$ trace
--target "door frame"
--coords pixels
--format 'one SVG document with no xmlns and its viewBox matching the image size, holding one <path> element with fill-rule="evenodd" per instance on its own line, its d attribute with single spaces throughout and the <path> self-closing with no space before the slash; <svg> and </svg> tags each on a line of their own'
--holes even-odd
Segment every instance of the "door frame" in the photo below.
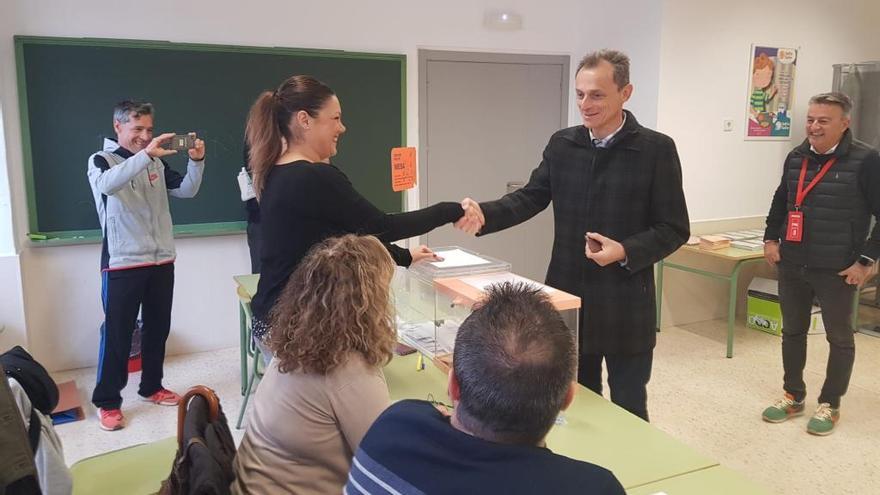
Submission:
<svg viewBox="0 0 880 495">
<path fill-rule="evenodd" d="M 430 179 L 428 157 L 428 80 L 427 67 L 429 62 L 440 61 L 457 62 L 492 63 L 533 65 L 561 65 L 563 77 L 561 83 L 560 120 L 559 129 L 568 127 L 568 120 L 571 77 L 570 72 L 570 55 L 554 55 L 451 51 L 426 49 L 418 49 L 418 102 L 419 139 L 418 162 L 419 194 L 419 204 L 423 207 L 429 206 L 428 199 L 428 183 Z"/>
</svg>

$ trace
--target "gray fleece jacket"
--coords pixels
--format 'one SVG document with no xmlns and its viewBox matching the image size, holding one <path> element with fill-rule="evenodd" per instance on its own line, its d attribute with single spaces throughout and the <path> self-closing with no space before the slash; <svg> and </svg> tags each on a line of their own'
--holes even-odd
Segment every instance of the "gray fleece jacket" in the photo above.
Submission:
<svg viewBox="0 0 880 495">
<path fill-rule="evenodd" d="M 103 235 L 101 270 L 115 270 L 170 263 L 174 261 L 176 254 L 173 241 L 172 222 L 169 206 L 168 195 L 180 198 L 192 198 L 197 194 L 202 180 L 204 161 L 188 161 L 186 174 L 182 175 L 170 168 L 163 160 L 151 157 L 144 151 L 133 154 L 110 139 L 105 139 L 103 149 L 90 156 L 88 163 L 88 177 L 93 194 Z"/>
</svg>

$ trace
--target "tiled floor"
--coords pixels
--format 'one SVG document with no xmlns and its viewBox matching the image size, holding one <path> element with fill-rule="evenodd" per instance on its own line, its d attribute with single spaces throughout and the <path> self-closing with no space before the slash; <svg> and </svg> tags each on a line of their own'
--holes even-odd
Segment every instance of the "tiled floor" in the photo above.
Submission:
<svg viewBox="0 0 880 495">
<path fill-rule="evenodd" d="M 856 362 L 849 390 L 841 404 L 841 419 L 837 430 L 829 437 L 815 437 L 805 432 L 807 422 L 816 405 L 816 397 L 824 379 L 828 347 L 823 335 L 810 335 L 805 379 L 808 388 L 807 415 L 779 424 L 764 423 L 760 418 L 761 411 L 782 395 L 782 372 L 780 338 L 741 327 L 737 329 L 734 359 L 725 359 L 726 322 L 714 321 L 663 330 L 658 344 L 649 396 L 653 424 L 685 443 L 772 490 L 786 494 L 880 494 L 880 473 L 876 462 L 880 452 L 880 346 L 879 338 L 856 334 Z"/>
<path fill-rule="evenodd" d="M 840 426 L 831 437 L 814 437 L 805 432 L 808 415 L 779 425 L 761 422 L 760 412 L 780 395 L 782 374 L 780 338 L 739 327 L 736 335 L 735 358 L 724 358 L 726 330 L 725 321 L 711 321 L 666 329 L 659 335 L 649 393 L 649 406 L 653 424 L 688 445 L 774 491 L 786 494 L 880 494 L 880 471 L 876 462 L 880 456 L 880 361 L 880 339 L 856 335 L 857 355 L 851 386 L 843 402 Z M 107 451 L 176 434 L 176 410 L 137 401 L 136 385 L 139 375 L 134 373 L 123 395 L 128 427 L 115 433 L 99 430 L 93 407 L 89 406 L 86 421 L 58 426 L 68 463 Z M 169 358 L 166 363 L 165 385 L 181 393 L 193 384 L 205 384 L 215 389 L 232 424 L 240 407 L 238 349 L 231 349 Z M 806 380 L 809 388 L 808 407 L 811 411 L 823 379 L 827 349 L 823 334 L 810 337 Z M 94 384 L 94 368 L 58 373 L 56 380 L 76 378 L 85 403 Z M 232 427 L 237 442 L 243 434 Z"/>
<path fill-rule="evenodd" d="M 56 428 L 63 441 L 66 459 L 69 465 L 83 458 L 120 448 L 176 435 L 177 408 L 154 405 L 140 400 L 136 390 L 141 373 L 130 374 L 128 386 L 123 390 L 123 412 L 126 417 L 127 427 L 119 431 L 107 432 L 99 428 L 95 409 L 90 402 L 90 397 L 95 381 L 95 368 L 85 368 L 52 375 L 59 382 L 75 378 L 86 410 L 86 420 L 62 425 Z M 239 353 L 237 347 L 215 351 L 166 358 L 164 386 L 181 394 L 193 385 L 202 384 L 213 388 L 220 398 L 223 409 L 229 420 L 236 442 L 240 441 L 243 431 L 235 430 L 234 425 L 242 399 L 240 394 Z"/>
</svg>

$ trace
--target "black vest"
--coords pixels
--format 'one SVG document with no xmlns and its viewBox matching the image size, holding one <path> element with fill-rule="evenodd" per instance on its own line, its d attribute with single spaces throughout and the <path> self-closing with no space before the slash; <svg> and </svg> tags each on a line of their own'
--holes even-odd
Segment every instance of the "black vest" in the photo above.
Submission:
<svg viewBox="0 0 880 495">
<path fill-rule="evenodd" d="M 870 226 L 870 211 L 860 185 L 862 175 L 861 169 L 872 150 L 866 144 L 852 138 L 851 130 L 847 130 L 833 155 L 837 160 L 824 177 L 809 193 L 801 206 L 804 226 L 802 242 L 797 243 L 785 241 L 787 224 L 787 218 L 780 233 L 782 259 L 789 263 L 817 268 L 844 269 L 852 264 L 863 250 Z M 784 167 L 784 176 L 787 183 L 788 195 L 787 201 L 788 211 L 793 211 L 803 159 L 807 159 L 807 171 L 804 181 L 804 189 L 831 156 L 827 155 L 819 156 L 810 151 L 810 144 L 806 141 L 788 154 Z"/>
</svg>

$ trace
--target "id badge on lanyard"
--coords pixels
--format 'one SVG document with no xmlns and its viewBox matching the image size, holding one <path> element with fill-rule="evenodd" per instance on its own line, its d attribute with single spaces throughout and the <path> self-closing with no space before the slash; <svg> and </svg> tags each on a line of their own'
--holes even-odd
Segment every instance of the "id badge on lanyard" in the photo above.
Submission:
<svg viewBox="0 0 880 495">
<path fill-rule="evenodd" d="M 785 240 L 791 242 L 801 242 L 803 234 L 803 212 L 798 210 L 796 211 L 790 211 L 788 214 L 788 221 Z"/>
<path fill-rule="evenodd" d="M 806 196 L 821 180 L 827 172 L 836 161 L 836 157 L 832 158 L 825 163 L 821 169 L 804 189 L 804 183 L 808 161 L 806 157 L 802 161 L 801 173 L 799 179 L 794 211 L 788 211 L 788 220 L 785 240 L 789 242 L 802 242 L 803 238 L 804 224 L 804 216 L 801 210 L 801 206 Z"/>
</svg>

